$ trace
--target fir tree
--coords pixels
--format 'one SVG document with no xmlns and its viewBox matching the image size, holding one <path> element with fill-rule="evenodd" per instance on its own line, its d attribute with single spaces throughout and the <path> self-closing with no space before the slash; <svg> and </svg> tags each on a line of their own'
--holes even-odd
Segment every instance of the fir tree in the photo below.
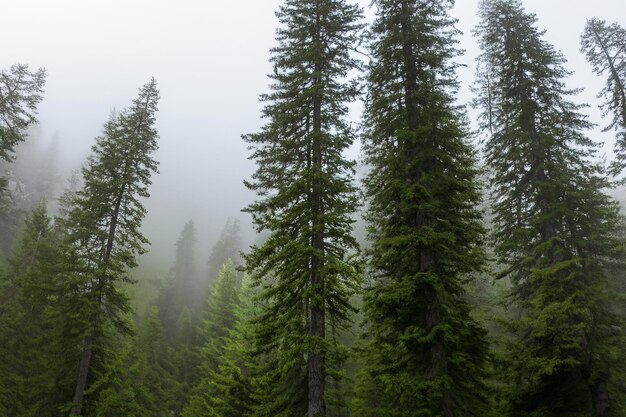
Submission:
<svg viewBox="0 0 626 417">
<path fill-rule="evenodd" d="M 236 321 L 235 309 L 240 303 L 238 292 L 238 283 L 237 274 L 232 260 L 227 260 L 220 271 L 211 291 L 207 304 L 206 318 L 203 325 L 202 333 L 202 337 L 205 342 L 201 350 L 203 362 L 202 365 L 206 370 L 215 371 L 218 365 L 218 358 L 223 352 L 225 340 Z"/>
<path fill-rule="evenodd" d="M 602 191 L 608 184 L 601 167 L 591 161 L 596 145 L 582 133 L 591 126 L 580 112 L 581 106 L 570 101 L 576 90 L 567 90 L 563 80 L 568 74 L 563 56 L 542 39 L 543 32 L 536 28 L 536 16 L 525 12 L 519 0 L 488 0 L 481 3 L 480 12 L 481 22 L 476 30 L 483 52 L 480 59 L 482 80 L 478 101 L 483 111 L 482 126 L 487 135 L 485 151 L 491 176 L 496 252 L 504 268 L 501 277 L 509 277 L 513 284 L 511 298 L 521 310 L 519 320 L 513 327 L 520 340 L 511 353 L 510 367 L 515 375 L 513 383 L 512 414 L 516 416 L 612 416 L 621 413 L 611 396 L 613 358 L 618 350 L 615 337 L 621 325 L 607 308 L 607 267 L 622 255 L 622 242 L 615 238 L 618 225 L 618 206 Z"/>
<path fill-rule="evenodd" d="M 36 123 L 37 106 L 42 99 L 43 89 L 46 76 L 45 70 L 41 68 L 34 72 L 29 71 L 28 65 L 19 64 L 11 66 L 9 70 L 0 70 L 0 159 L 7 161 L 12 161 L 15 146 L 24 140 L 26 128 Z"/>
<path fill-rule="evenodd" d="M 120 416 L 147 417 L 165 417 L 176 415 L 176 405 L 177 399 L 180 395 L 180 385 L 176 380 L 176 370 L 169 358 L 173 356 L 165 342 L 163 328 L 158 317 L 158 311 L 157 307 L 151 307 L 147 317 L 141 322 L 137 337 L 122 339 L 121 343 L 116 343 L 119 347 L 113 347 L 106 364 L 103 377 L 99 379 L 99 393 L 96 408 L 96 417 L 116 417 Z"/>
<path fill-rule="evenodd" d="M 9 267 L 0 289 L 3 307 L 0 316 L 0 338 L 5 341 L 0 351 L 0 367 L 1 371 L 0 386 L 4 385 L 10 394 L 0 399 L 0 403 L 10 416 L 55 416 L 62 401 L 57 394 L 61 389 L 56 383 L 58 361 L 56 323 L 53 312 L 56 307 L 57 276 L 55 266 L 59 254 L 57 248 L 58 242 L 44 201 L 27 218 L 9 260 Z"/>
<path fill-rule="evenodd" d="M 373 283 L 364 296 L 370 340 L 366 352 L 366 364 L 355 405 L 358 416 L 486 416 L 490 414 L 484 381 L 487 350 L 485 332 L 470 315 L 470 307 L 464 299 L 464 280 L 483 265 L 484 255 L 480 245 L 483 233 L 480 214 L 476 208 L 480 200 L 476 179 L 475 156 L 469 145 L 463 115 L 454 103 L 457 85 L 453 60 L 460 53 L 455 47 L 457 31 L 449 14 L 453 1 L 378 0 L 378 16 L 372 28 L 371 61 L 367 78 L 368 94 L 365 119 L 365 158 L 372 168 L 365 181 L 370 204 L 367 217 L 370 223 L 369 238 L 373 241 L 369 259 Z"/>
<path fill-rule="evenodd" d="M 617 133 L 617 139 L 615 147 L 616 159 L 612 165 L 612 170 L 615 175 L 621 173 L 626 165 L 626 30 L 617 23 L 607 24 L 607 22 L 596 18 L 588 20 L 581 38 L 581 49 L 585 54 L 595 73 L 600 76 L 606 74 L 607 78 L 605 88 L 598 94 L 605 100 L 602 106 L 605 115 L 612 114 L 612 119 L 606 130 L 614 129 Z"/>
<path fill-rule="evenodd" d="M 0 162 L 5 161 L 10 162 L 14 160 L 15 147 L 25 140 L 27 128 L 37 123 L 37 106 L 42 99 L 43 89 L 45 82 L 46 73 L 44 69 L 40 69 L 34 72 L 29 71 L 28 65 L 19 64 L 11 66 L 9 70 L 0 70 Z M 14 236 L 22 219 L 15 207 L 14 197 L 8 188 L 8 180 L 0 175 L 0 248 L 7 255 Z"/>
<path fill-rule="evenodd" d="M 154 126 L 159 95 L 154 78 L 140 89 L 138 98 L 134 100 L 131 108 L 111 117 L 104 127 L 104 134 L 97 139 L 87 164 L 83 169 L 84 188 L 76 193 L 66 223 L 68 231 L 64 263 L 69 272 L 64 283 L 64 304 L 67 308 L 65 314 L 69 331 L 83 339 L 82 350 L 71 415 L 80 415 L 84 393 L 88 383 L 88 374 L 92 361 L 92 355 L 108 323 L 123 333 L 128 331 L 126 322 L 130 307 L 128 298 L 121 288 L 123 282 L 132 282 L 127 270 L 137 265 L 134 257 L 145 252 L 144 246 L 148 242 L 139 229 L 146 211 L 141 202 L 141 198 L 147 198 L 151 174 L 156 171 L 157 163 L 152 157 L 157 148 L 157 132 Z"/>
<path fill-rule="evenodd" d="M 196 286 L 196 270 L 195 257 L 196 245 L 195 226 L 193 221 L 189 221 L 184 226 L 179 238 L 176 243 L 176 251 L 175 262 L 169 277 L 160 293 L 158 302 L 160 318 L 165 330 L 167 340 L 171 343 L 177 338 L 178 328 L 178 322 L 186 307 L 197 311 L 198 288 Z"/>
<path fill-rule="evenodd" d="M 189 402 L 182 415 L 184 417 L 201 417 L 208 416 L 231 417 L 245 417 L 251 415 L 253 402 L 252 371 L 253 366 L 250 320 L 252 316 L 252 306 L 250 296 L 251 289 L 245 282 L 243 286 L 238 292 L 238 304 L 231 305 L 234 321 L 226 336 L 219 339 L 222 343 L 221 351 L 214 361 L 206 361 L 203 368 L 203 375 L 190 398 Z M 215 355 L 216 348 L 205 349 L 205 354 Z M 207 342 L 207 347 L 212 346 L 215 337 Z M 220 274 L 220 278 L 224 278 L 224 274 Z M 210 367 L 212 362 L 214 367 Z"/>
<path fill-rule="evenodd" d="M 326 416 L 325 383 L 329 376 L 338 377 L 336 364 L 328 362 L 338 344 L 328 330 L 345 322 L 350 311 L 349 297 L 358 285 L 358 267 L 349 257 L 358 247 L 351 234 L 353 221 L 349 215 L 356 211 L 357 201 L 352 179 L 354 163 L 343 158 L 343 153 L 353 142 L 353 134 L 346 119 L 348 103 L 357 95 L 356 83 L 346 81 L 347 75 L 360 65 L 350 54 L 358 42 L 360 10 L 343 0 L 286 0 L 277 13 L 281 25 L 277 32 L 278 46 L 272 49 L 271 61 L 274 66 L 272 92 L 261 97 L 267 103 L 262 114 L 270 120 L 259 133 L 243 136 L 253 150 L 252 159 L 256 160 L 258 167 L 252 181 L 245 184 L 261 198 L 248 207 L 258 231 L 269 231 L 269 238 L 246 257 L 247 269 L 256 283 L 263 288 L 263 297 L 268 303 L 258 319 L 264 325 L 263 349 L 275 349 L 281 375 L 276 380 L 283 395 L 271 399 L 283 413 L 275 415 L 305 415 L 315 417 Z M 279 405 L 286 398 L 295 405 Z M 295 388 L 299 392 L 289 395 Z"/>
<path fill-rule="evenodd" d="M 208 278 L 209 282 L 213 282 L 216 278 L 221 268 L 228 259 L 231 259 L 236 266 L 241 264 L 241 258 L 240 253 L 242 249 L 239 221 L 235 218 L 234 220 L 229 218 L 226 223 L 223 229 L 219 239 L 215 244 L 212 249 L 208 259 L 208 268 L 209 266 Z"/>
</svg>

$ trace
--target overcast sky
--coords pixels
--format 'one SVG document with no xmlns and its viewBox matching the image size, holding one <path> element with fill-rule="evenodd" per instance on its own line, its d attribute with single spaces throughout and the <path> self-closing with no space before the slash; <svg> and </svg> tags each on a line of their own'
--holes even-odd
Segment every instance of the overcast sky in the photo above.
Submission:
<svg viewBox="0 0 626 417">
<path fill-rule="evenodd" d="M 156 247 L 171 247 L 186 220 L 195 219 L 200 242 L 208 245 L 214 241 L 227 217 L 243 217 L 238 211 L 253 198 L 241 182 L 252 173 L 253 165 L 240 135 L 258 130 L 261 125 L 259 95 L 267 91 L 268 51 L 273 46 L 279 0 L 0 0 L 0 36 L 2 48 L 0 69 L 19 62 L 48 69 L 48 78 L 40 113 L 41 141 L 58 134 L 67 169 L 78 167 L 111 111 L 128 106 L 141 86 L 153 76 L 159 81 L 161 96 L 157 125 L 160 133 L 160 174 L 155 177 L 145 225 Z M 579 101 L 592 103 L 589 113 L 595 123 L 604 124 L 595 106 L 595 96 L 603 82 L 593 75 L 579 50 L 579 37 L 587 18 L 594 16 L 626 25 L 626 0 L 524 0 L 527 10 L 537 14 L 540 27 L 547 29 L 546 38 L 569 59 L 568 68 L 575 72 L 568 84 L 572 87 L 586 87 Z M 461 61 L 468 66 L 459 74 L 462 85 L 459 99 L 465 103 L 472 98 L 469 87 L 474 77 L 477 46 L 470 33 L 476 22 L 477 0 L 458 0 L 454 12 L 464 33 L 460 46 L 468 51 Z M 368 10 L 369 0 L 360 0 L 361 5 Z M 603 138 L 599 132 L 593 132 L 594 137 Z"/>
</svg>

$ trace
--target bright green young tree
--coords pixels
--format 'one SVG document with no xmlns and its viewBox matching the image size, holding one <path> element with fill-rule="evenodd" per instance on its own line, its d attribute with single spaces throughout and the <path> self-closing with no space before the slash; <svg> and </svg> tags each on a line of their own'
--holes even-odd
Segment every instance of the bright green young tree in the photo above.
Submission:
<svg viewBox="0 0 626 417">
<path fill-rule="evenodd" d="M 480 200 L 476 177 L 475 156 L 468 139 L 468 132 L 462 111 L 455 104 L 456 80 L 453 59 L 459 55 L 455 39 L 458 32 L 449 13 L 455 1 L 417 0 L 379 0 L 374 2 L 379 11 L 372 28 L 371 57 L 367 80 L 368 92 L 365 117 L 365 156 L 371 170 L 366 179 L 369 206 L 367 215 L 372 246 L 368 256 L 372 282 L 365 295 L 365 309 L 368 320 L 366 358 L 354 405 L 356 414 L 363 416 L 488 416 L 490 412 L 484 380 L 487 352 L 486 333 L 470 315 L 470 307 L 464 298 L 464 281 L 485 263 L 481 241 L 484 232 L 477 206 Z"/>
<path fill-rule="evenodd" d="M 588 20 L 581 38 L 581 49 L 585 54 L 595 73 L 600 76 L 606 75 L 606 83 L 600 94 L 605 100 L 602 106 L 604 113 L 612 116 L 611 123 L 607 126 L 606 130 L 614 129 L 617 133 L 617 139 L 615 147 L 616 160 L 612 165 L 612 170 L 615 175 L 621 173 L 626 165 L 626 30 L 617 23 L 608 24 L 605 20 L 594 18 Z"/>
<path fill-rule="evenodd" d="M 176 369 L 169 358 L 173 356 L 165 341 L 164 331 L 159 319 L 158 308 L 152 307 L 140 324 L 137 335 L 127 338 L 116 338 L 111 341 L 102 376 L 98 380 L 99 387 L 94 416 L 99 417 L 116 417 L 121 416 L 144 417 L 167 417 L 175 415 L 177 399 L 180 395 L 180 385 L 176 380 Z"/>
<path fill-rule="evenodd" d="M 151 183 L 150 177 L 157 169 L 157 162 L 152 158 L 157 148 L 157 132 L 154 126 L 159 96 L 156 83 L 153 79 L 139 90 L 139 94 L 130 108 L 112 116 L 105 125 L 103 134 L 92 148 L 92 154 L 83 170 L 84 186 L 73 199 L 66 223 L 68 234 L 64 248 L 65 256 L 64 263 L 68 271 L 64 284 L 64 303 L 68 330 L 72 336 L 83 338 L 82 346 L 71 415 L 81 415 L 81 408 L 94 352 L 98 350 L 99 339 L 104 336 L 103 329 L 109 324 L 119 331 L 127 332 L 126 320 L 130 307 L 128 298 L 121 288 L 121 284 L 132 281 L 128 274 L 129 269 L 136 266 L 136 256 L 145 252 L 144 247 L 148 242 L 139 229 L 146 211 L 140 200 L 149 196 L 148 188 Z"/>
<path fill-rule="evenodd" d="M 325 383 L 330 376 L 338 377 L 338 366 L 330 361 L 338 348 L 331 328 L 345 322 L 350 312 L 349 297 L 358 285 L 358 267 L 350 257 L 358 248 L 352 236 L 352 214 L 357 208 L 357 199 L 352 179 L 354 162 L 345 159 L 343 152 L 353 143 L 354 135 L 346 118 L 348 105 L 357 95 L 357 83 L 348 80 L 351 71 L 360 66 L 350 52 L 356 47 L 359 35 L 361 11 L 344 0 L 285 0 L 277 13 L 280 24 L 277 34 L 278 45 L 271 50 L 274 69 L 270 94 L 261 96 L 266 105 L 262 114 L 269 122 L 257 133 L 243 136 L 253 150 L 251 158 L 257 162 L 257 171 L 246 185 L 261 198 L 246 209 L 253 217 L 257 230 L 270 233 L 267 240 L 246 257 L 247 269 L 253 279 L 261 288 L 265 306 L 258 319 L 263 337 L 258 339 L 262 350 L 272 350 L 279 363 L 273 370 L 280 372 L 275 381 L 281 396 L 268 396 L 266 405 L 275 404 L 281 415 L 305 415 L 317 417 L 326 415 Z"/>
<path fill-rule="evenodd" d="M 252 331 L 250 320 L 254 314 L 249 283 L 244 281 L 243 286 L 237 291 L 236 304 L 231 304 L 224 311 L 228 311 L 228 317 L 232 313 L 235 320 L 230 324 L 226 335 L 218 338 L 213 337 L 208 340 L 204 350 L 205 355 L 214 355 L 219 352 L 218 356 L 212 360 L 206 360 L 203 366 L 203 374 L 191 397 L 182 417 L 203 417 L 207 416 L 224 417 L 247 417 L 252 415 L 253 396 L 252 373 L 254 367 Z M 227 299 L 232 298 L 230 290 L 224 293 L 224 289 L 231 288 L 233 282 L 230 277 L 235 276 L 228 262 L 219 276 L 212 299 L 219 293 L 225 295 Z M 216 341 L 221 343 L 217 350 Z M 209 316 L 207 324 L 212 321 Z M 223 290 L 217 291 L 220 286 Z"/>
<path fill-rule="evenodd" d="M 535 15 L 527 13 L 519 0 L 484 0 L 480 6 L 480 23 L 476 30 L 483 51 L 480 61 L 482 78 L 477 102 L 482 108 L 482 127 L 486 135 L 486 159 L 491 176 L 496 252 L 504 269 L 501 275 L 511 278 L 513 286 L 510 298 L 522 312 L 513 327 L 520 341 L 511 353 L 510 367 L 516 379 L 512 383 L 512 416 L 604 416 L 623 415 L 614 399 L 612 370 L 620 348 L 616 338 L 624 328 L 607 309 L 607 270 L 616 259 L 623 258 L 622 242 L 615 238 L 618 228 L 618 205 L 602 191 L 608 184 L 601 166 L 591 162 L 596 145 L 583 133 L 590 125 L 578 106 L 571 101 L 577 90 L 567 90 L 563 81 L 570 73 L 564 68 L 565 58 L 542 38 L 543 32 L 538 29 Z"/>
</svg>

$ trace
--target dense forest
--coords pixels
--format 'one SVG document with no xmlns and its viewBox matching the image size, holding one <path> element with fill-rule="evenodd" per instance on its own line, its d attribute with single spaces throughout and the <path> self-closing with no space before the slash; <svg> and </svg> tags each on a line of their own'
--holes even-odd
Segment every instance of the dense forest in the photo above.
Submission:
<svg viewBox="0 0 626 417">
<path fill-rule="evenodd" d="M 626 27 L 590 15 L 580 36 L 580 54 L 604 85 L 595 102 L 580 103 L 580 87 L 568 87 L 568 60 L 546 38 L 538 17 L 524 7 L 522 0 L 481 0 L 473 39 L 480 49 L 471 107 L 458 102 L 460 69 L 459 22 L 450 14 L 455 0 L 372 0 L 373 21 L 368 22 L 361 7 L 349 0 L 283 0 L 276 13 L 275 45 L 268 53 L 272 67 L 267 92 L 261 95 L 263 125 L 256 132 L 240 132 L 256 171 L 241 182 L 256 198 L 240 210 L 252 219 L 253 231 L 233 212 L 207 254 L 199 248 L 196 218 L 185 223 L 173 245 L 174 257 L 166 272 L 149 262 L 150 239 L 144 227 L 151 184 L 159 173 L 159 85 L 149 78 L 124 109 L 111 111 L 81 168 L 66 179 L 57 165 L 58 139 L 41 152 L 32 147 L 48 72 L 17 63 L 0 71 L 0 417 L 473 417 L 626 417 L 626 216 L 618 198 L 626 182 Z M 586 110 L 599 107 L 615 149 L 603 159 Z M 350 109 L 356 103 L 364 104 L 360 120 L 354 120 Z M 351 160 L 349 149 L 361 145 L 361 160 Z"/>
</svg>

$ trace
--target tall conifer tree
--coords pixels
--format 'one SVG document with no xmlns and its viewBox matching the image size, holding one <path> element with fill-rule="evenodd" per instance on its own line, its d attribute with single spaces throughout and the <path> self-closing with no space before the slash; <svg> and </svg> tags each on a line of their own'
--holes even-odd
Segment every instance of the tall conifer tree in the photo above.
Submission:
<svg viewBox="0 0 626 417">
<path fill-rule="evenodd" d="M 282 395 L 268 397 L 267 401 L 276 404 L 279 415 L 305 415 L 317 417 L 326 415 L 325 383 L 329 375 L 336 375 L 335 365 L 329 362 L 337 343 L 328 330 L 346 320 L 350 310 L 349 296 L 358 284 L 357 266 L 349 257 L 358 247 L 351 234 L 353 223 L 349 215 L 356 210 L 357 201 L 352 179 L 354 163 L 344 158 L 343 153 L 353 142 L 354 136 L 346 119 L 347 105 L 357 94 L 356 82 L 346 81 L 350 71 L 360 66 L 350 53 L 358 41 L 360 9 L 344 0 L 285 0 L 277 13 L 281 25 L 277 32 L 278 46 L 272 49 L 273 81 L 270 93 L 261 97 L 267 103 L 262 114 L 269 120 L 259 133 L 243 136 L 253 150 L 252 158 L 259 164 L 252 181 L 245 184 L 262 198 L 247 208 L 258 230 L 269 232 L 269 238 L 246 258 L 248 271 L 263 290 L 262 298 L 267 302 L 258 320 L 263 328 L 259 346 L 266 350 L 274 350 L 280 372 L 276 380 Z"/>
<path fill-rule="evenodd" d="M 24 140 L 27 127 L 37 123 L 37 106 L 42 99 L 43 89 L 46 76 L 45 70 L 41 68 L 34 72 L 29 71 L 28 65 L 19 64 L 11 66 L 9 70 L 0 70 L 0 159 L 11 161 L 14 157 L 15 146 Z"/>
<path fill-rule="evenodd" d="M 198 295 L 195 253 L 196 249 L 196 243 L 195 226 L 193 221 L 188 221 L 184 226 L 176 243 L 176 253 L 174 265 L 166 282 L 160 292 L 158 302 L 160 318 L 165 331 L 166 340 L 171 343 L 176 339 L 179 330 L 178 322 L 186 308 L 198 309 Z"/>
<path fill-rule="evenodd" d="M 616 160 L 612 165 L 613 174 L 619 174 L 626 166 L 626 30 L 617 23 L 607 24 L 607 22 L 596 18 L 588 20 L 581 38 L 581 48 L 594 71 L 598 75 L 606 75 L 606 83 L 600 94 L 605 100 L 602 107 L 605 114 L 611 114 L 612 118 L 606 130 L 614 129 L 617 134 L 617 140 L 615 145 L 616 155 Z"/>
<path fill-rule="evenodd" d="M 484 254 L 480 245 L 483 232 L 480 215 L 476 208 L 480 199 L 476 180 L 475 155 L 470 146 L 463 114 L 455 105 L 456 80 L 453 59 L 459 55 L 455 39 L 458 33 L 449 12 L 455 1 L 415 0 L 377 0 L 378 14 L 372 29 L 371 52 L 372 58 L 367 79 L 368 93 L 365 118 L 365 154 L 371 169 L 366 182 L 370 205 L 368 212 L 372 248 L 368 257 L 373 281 L 365 296 L 365 307 L 369 322 L 369 347 L 355 406 L 361 416 L 486 416 L 490 414 L 484 382 L 487 347 L 484 331 L 470 315 L 470 307 L 464 299 L 463 281 L 484 264 Z"/>
<path fill-rule="evenodd" d="M 514 327 L 520 343 L 512 351 L 511 367 L 515 374 L 512 412 L 516 416 L 605 416 L 620 415 L 616 404 L 611 401 L 611 361 L 619 349 L 613 344 L 620 325 L 606 307 L 607 268 L 618 256 L 622 256 L 621 243 L 615 237 L 618 225 L 618 206 L 601 190 L 608 185 L 601 167 L 591 161 L 596 146 L 583 132 L 591 126 L 580 112 L 581 106 L 570 101 L 576 90 L 567 90 L 563 80 L 569 74 L 564 67 L 565 58 L 542 39 L 543 32 L 537 29 L 535 15 L 525 12 L 519 0 L 485 0 L 480 5 L 481 22 L 476 30 L 483 52 L 480 59 L 482 76 L 479 102 L 483 110 L 482 127 L 487 134 L 486 157 L 491 177 L 496 247 L 496 252 L 504 268 L 501 275 L 511 278 L 513 285 L 511 297 L 522 312 Z"/>
<path fill-rule="evenodd" d="M 83 339 L 81 355 L 71 415 L 80 415 L 84 393 L 88 383 L 88 373 L 92 363 L 92 354 L 103 334 L 103 329 L 110 324 L 119 331 L 128 332 L 126 321 L 131 307 L 128 298 L 121 288 L 121 283 L 133 281 L 128 274 L 129 269 L 136 266 L 136 256 L 145 252 L 144 247 L 148 242 L 139 229 L 146 211 L 140 200 L 149 196 L 148 188 L 151 183 L 150 177 L 158 167 L 153 155 L 157 148 L 157 132 L 154 126 L 159 96 L 156 83 L 153 79 L 139 90 L 139 94 L 130 108 L 115 115 L 105 124 L 103 136 L 99 137 L 92 149 L 92 154 L 83 170 L 84 187 L 74 196 L 66 223 L 68 233 L 65 251 L 67 255 L 64 262 L 69 271 L 65 280 L 64 299 L 69 330 Z"/>
</svg>

